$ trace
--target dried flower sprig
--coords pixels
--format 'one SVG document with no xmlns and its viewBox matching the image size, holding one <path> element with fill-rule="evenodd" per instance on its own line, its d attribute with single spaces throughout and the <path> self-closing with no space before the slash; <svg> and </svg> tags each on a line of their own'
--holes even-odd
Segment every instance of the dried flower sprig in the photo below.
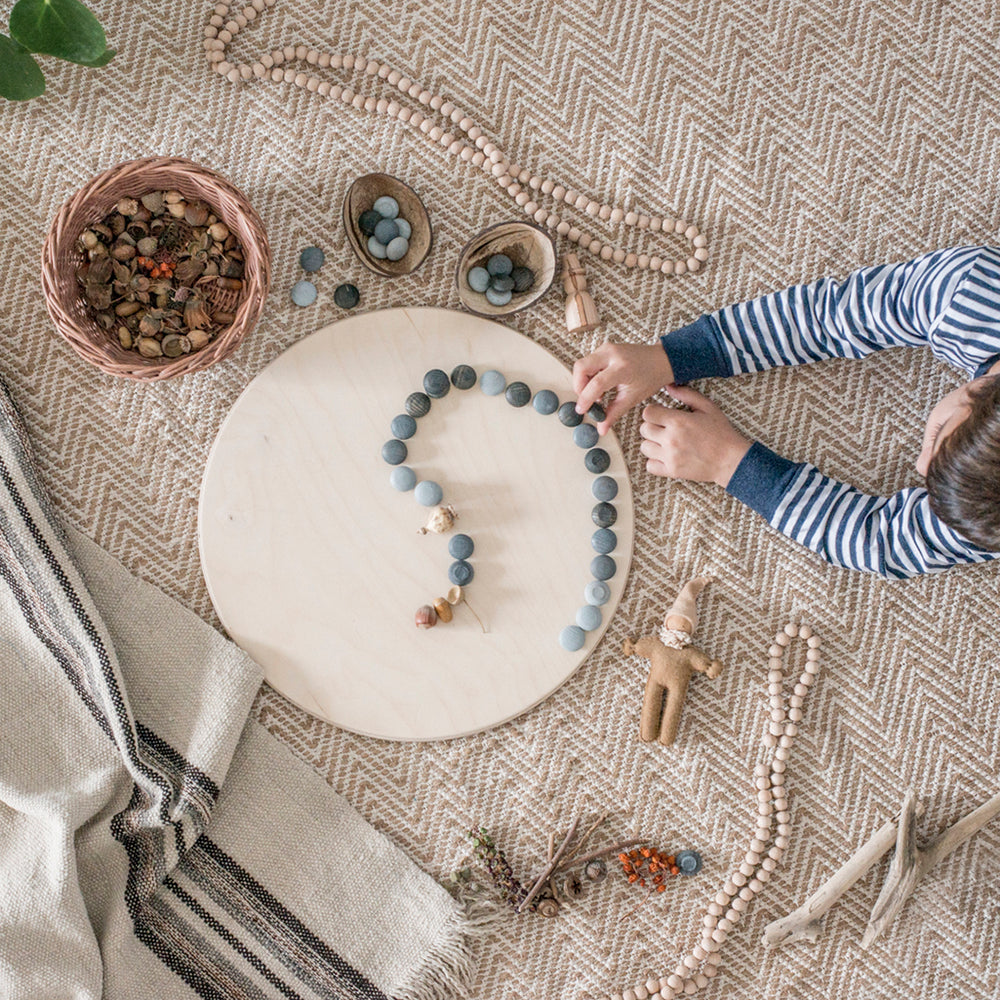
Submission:
<svg viewBox="0 0 1000 1000">
<path fill-rule="evenodd" d="M 478 831 L 472 829 L 466 833 L 472 845 L 476 857 L 483 862 L 491 879 L 507 903 L 517 910 L 528 896 L 528 890 L 514 874 L 512 869 L 502 850 L 484 828 L 480 827 Z M 528 909 L 533 910 L 537 907 L 533 904 L 529 904 Z"/>
</svg>

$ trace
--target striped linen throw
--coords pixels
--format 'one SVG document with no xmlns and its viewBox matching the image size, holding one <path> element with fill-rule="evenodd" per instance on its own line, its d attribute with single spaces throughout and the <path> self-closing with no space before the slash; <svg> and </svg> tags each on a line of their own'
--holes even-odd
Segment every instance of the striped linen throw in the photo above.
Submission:
<svg viewBox="0 0 1000 1000">
<path fill-rule="evenodd" d="M 262 673 L 240 650 L 160 591 L 134 577 L 92 541 L 59 525 L 37 475 L 21 423 L 5 388 L 0 385 L 0 996 L 7 1000 L 203 997 L 230 1000 L 432 998 L 458 991 L 469 973 L 469 924 L 450 896 L 362 818 L 315 773 L 248 716 Z"/>
</svg>

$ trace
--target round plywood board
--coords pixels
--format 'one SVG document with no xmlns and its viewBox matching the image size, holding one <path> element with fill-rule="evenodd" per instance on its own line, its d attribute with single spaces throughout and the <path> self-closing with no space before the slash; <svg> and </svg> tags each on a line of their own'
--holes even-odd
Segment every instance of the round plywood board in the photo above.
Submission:
<svg viewBox="0 0 1000 1000">
<path fill-rule="evenodd" d="M 460 516 L 455 529 L 473 537 L 475 577 L 465 595 L 488 629 L 485 635 L 466 606 L 456 607 L 454 620 L 423 631 L 414 626 L 415 609 L 448 592 L 448 534 L 419 534 L 430 510 L 392 487 L 380 450 L 409 393 L 421 389 L 426 370 L 470 363 L 479 374 L 490 369 L 572 401 L 570 372 L 543 347 L 496 322 L 443 309 L 421 308 L 368 312 L 325 327 L 294 345 L 259 374 L 235 403 L 214 443 L 205 472 L 200 503 L 199 540 L 203 569 L 216 611 L 232 638 L 261 664 L 270 685 L 310 713 L 354 732 L 394 740 L 438 740 L 477 732 L 517 716 L 556 690 L 580 665 L 602 636 L 625 585 L 633 541 L 632 497 L 623 456 L 612 432 L 600 442 L 612 457 L 608 474 L 618 482 L 616 571 L 601 625 L 578 652 L 563 651 L 557 639 L 563 627 L 573 623 L 591 577 L 593 481 L 571 431 L 557 418 L 483 394 L 479 385 L 435 400 L 408 444 L 407 464 L 423 479 L 437 481 Z"/>
</svg>

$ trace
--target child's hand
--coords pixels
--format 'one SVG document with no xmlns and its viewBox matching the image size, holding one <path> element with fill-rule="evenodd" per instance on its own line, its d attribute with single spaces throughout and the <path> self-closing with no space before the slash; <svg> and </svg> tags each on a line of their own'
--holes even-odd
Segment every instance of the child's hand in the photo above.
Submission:
<svg viewBox="0 0 1000 1000">
<path fill-rule="evenodd" d="M 736 431 L 719 407 L 694 389 L 672 386 L 668 391 L 673 398 L 689 407 L 690 412 L 657 405 L 649 405 L 644 408 L 640 434 L 643 439 L 639 450 L 648 458 L 646 468 L 651 474 L 702 482 L 714 482 L 725 488 L 752 443 Z"/>
<path fill-rule="evenodd" d="M 602 436 L 623 413 L 673 381 L 673 372 L 666 353 L 660 343 L 649 345 L 614 344 L 606 342 L 594 352 L 576 362 L 573 371 L 573 385 L 578 397 L 576 407 L 577 413 L 584 413 L 608 391 L 614 390 L 615 395 L 606 408 L 606 419 L 597 425 Z"/>
</svg>

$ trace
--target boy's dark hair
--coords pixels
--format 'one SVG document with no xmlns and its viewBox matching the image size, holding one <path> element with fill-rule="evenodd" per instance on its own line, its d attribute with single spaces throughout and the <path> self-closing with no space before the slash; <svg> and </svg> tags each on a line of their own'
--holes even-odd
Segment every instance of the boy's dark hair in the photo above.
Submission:
<svg viewBox="0 0 1000 1000">
<path fill-rule="evenodd" d="M 977 546 L 992 552 L 1000 551 L 1000 375 L 993 375 L 969 390 L 970 413 L 941 442 L 929 464 L 926 481 L 931 509 L 946 524 Z"/>
</svg>

